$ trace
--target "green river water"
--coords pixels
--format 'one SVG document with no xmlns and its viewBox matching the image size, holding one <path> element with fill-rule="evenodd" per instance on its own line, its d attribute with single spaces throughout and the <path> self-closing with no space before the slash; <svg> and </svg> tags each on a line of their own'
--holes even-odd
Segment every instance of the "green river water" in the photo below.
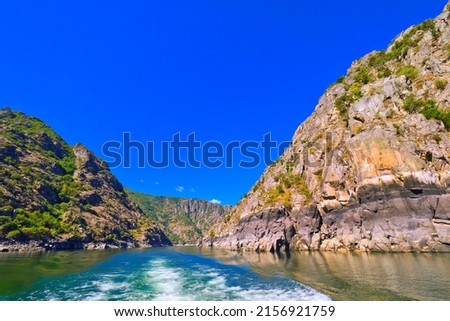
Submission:
<svg viewBox="0 0 450 321">
<path fill-rule="evenodd" d="M 75 251 L 47 253 L 0 253 L 0 300 L 297 300 L 450 300 L 450 254 L 378 254 L 304 253 L 278 254 L 264 253 L 240 254 L 216 249 L 189 247 L 173 247 L 175 248 L 125 250 Z"/>
</svg>

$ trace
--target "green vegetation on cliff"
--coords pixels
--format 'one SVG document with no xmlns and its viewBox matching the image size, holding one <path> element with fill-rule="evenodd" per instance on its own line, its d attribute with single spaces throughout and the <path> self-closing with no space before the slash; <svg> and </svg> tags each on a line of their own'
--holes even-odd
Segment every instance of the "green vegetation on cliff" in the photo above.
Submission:
<svg viewBox="0 0 450 321">
<path fill-rule="evenodd" d="M 75 157 L 71 148 L 50 128 L 38 119 L 3 108 L 0 113 L 0 236 L 15 239 L 40 239 L 52 237 L 69 232 L 72 228 L 63 222 L 62 215 L 69 206 L 69 202 L 81 191 L 81 186 L 75 182 L 72 176 L 75 168 Z M 26 194 L 30 195 L 28 200 Z"/>
<path fill-rule="evenodd" d="M 406 111 L 413 113 L 414 112 L 419 112 L 423 114 L 427 119 L 434 119 L 442 121 L 446 129 L 450 131 L 450 111 L 444 110 L 438 107 L 436 101 L 432 99 L 428 99 L 426 100 L 422 99 L 418 99 L 415 95 L 411 94 L 404 100 L 403 107 Z"/>
<path fill-rule="evenodd" d="M 173 197 L 153 196 L 128 190 L 126 191 L 131 198 L 143 211 L 150 218 L 161 225 L 165 233 L 173 243 L 194 243 L 203 237 L 209 234 L 212 226 L 222 219 L 229 211 L 230 207 L 212 203 L 204 200 L 194 199 L 186 199 Z"/>
<path fill-rule="evenodd" d="M 357 67 L 350 70 L 348 75 L 340 78 L 335 84 L 343 84 L 344 88 L 344 92 L 335 101 L 335 107 L 344 120 L 348 120 L 348 110 L 356 101 L 368 95 L 362 91 L 363 86 L 373 84 L 376 78 L 374 77 L 375 73 L 380 80 L 389 77 L 393 74 L 406 77 L 407 81 L 412 85 L 410 90 L 421 87 L 426 79 L 419 79 L 421 71 L 416 66 L 409 64 L 405 64 L 405 58 L 412 51 L 419 51 L 421 42 L 428 33 L 431 37 L 432 45 L 435 45 L 441 35 L 441 31 L 437 28 L 435 20 L 430 19 L 409 29 L 398 37 L 391 45 L 389 49 L 373 53 L 369 55 L 368 59 L 356 61 Z M 429 99 L 417 100 L 413 94 L 412 94 L 404 100 L 404 110 L 411 112 L 420 112 L 425 115 L 428 119 L 435 119 L 443 122 L 448 131 L 450 128 L 450 112 L 444 110 L 438 107 L 436 102 Z M 444 91 L 448 83 L 448 79 L 434 79 L 434 86 L 436 90 Z M 423 63 L 427 62 L 426 58 Z"/>
<path fill-rule="evenodd" d="M 104 242 L 120 246 L 135 246 L 139 244 L 170 244 L 163 233 L 152 223 L 128 197 L 122 186 L 110 172 L 105 162 L 97 158 L 82 145 L 70 146 L 48 126 L 40 120 L 3 107 L 0 111 L 0 239 L 7 239 L 19 241 L 56 239 L 65 241 L 94 242 Z"/>
<path fill-rule="evenodd" d="M 449 89 L 450 75 L 448 71 L 450 59 L 450 16 L 447 9 L 435 19 L 428 20 L 401 33 L 386 50 L 379 52 L 374 51 L 352 63 L 347 74 L 326 90 L 313 112 L 296 130 L 291 144 L 280 158 L 266 169 L 255 185 L 214 230 L 218 232 L 211 241 L 213 245 L 239 251 L 251 250 L 260 251 L 297 250 L 411 252 L 450 252 L 450 93 Z"/>
</svg>

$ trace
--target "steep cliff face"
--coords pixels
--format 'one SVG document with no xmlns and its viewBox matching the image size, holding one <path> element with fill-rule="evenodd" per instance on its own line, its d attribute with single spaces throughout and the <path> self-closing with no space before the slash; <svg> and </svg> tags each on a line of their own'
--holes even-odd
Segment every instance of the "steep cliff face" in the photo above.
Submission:
<svg viewBox="0 0 450 321">
<path fill-rule="evenodd" d="M 398 36 L 385 52 L 373 52 L 352 64 L 347 74 L 330 87 L 320 99 L 312 115 L 297 129 L 290 146 L 280 159 L 267 168 L 261 178 L 217 228 L 218 236 L 213 239 L 214 245 L 232 249 L 247 249 L 264 251 L 289 249 L 302 250 L 450 251 L 450 3 L 441 15 L 409 29 Z"/>
<path fill-rule="evenodd" d="M 213 228 L 224 216 L 230 212 L 231 207 L 212 203 L 208 201 L 196 199 L 186 199 L 171 197 L 153 196 L 141 193 L 131 191 L 127 191 L 130 196 L 133 200 L 143 211 L 150 218 L 161 225 L 164 232 L 173 243 L 195 243 L 203 237 L 215 232 Z"/>
<path fill-rule="evenodd" d="M 57 249 L 70 248 L 123 247 L 169 245 L 170 242 L 161 230 L 131 201 L 120 183 L 110 172 L 105 162 L 97 158 L 82 145 L 77 145 L 73 148 L 66 144 L 53 130 L 37 119 L 5 108 L 0 111 L 0 249 L 7 250 L 37 248 Z"/>
</svg>

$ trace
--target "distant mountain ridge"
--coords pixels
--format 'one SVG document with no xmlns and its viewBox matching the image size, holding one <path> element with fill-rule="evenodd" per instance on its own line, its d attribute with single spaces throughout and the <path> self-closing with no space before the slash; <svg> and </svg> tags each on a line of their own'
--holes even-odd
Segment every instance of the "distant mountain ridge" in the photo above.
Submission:
<svg viewBox="0 0 450 321">
<path fill-rule="evenodd" d="M 166 236 L 152 220 L 145 216 L 138 206 L 133 203 L 121 184 L 112 174 L 104 161 L 96 157 L 82 145 L 70 146 L 48 126 L 39 120 L 4 107 L 0 113 L 0 250 L 53 249 L 164 246 L 172 244 Z"/>
<path fill-rule="evenodd" d="M 213 226 L 229 213 L 232 207 L 213 203 L 205 200 L 195 199 L 189 199 L 173 197 L 154 196 L 127 190 L 128 196 L 141 208 L 144 213 L 154 221 L 159 223 L 163 231 L 173 243 L 185 243 L 192 244 L 197 242 L 202 238 L 215 232 Z"/>
</svg>

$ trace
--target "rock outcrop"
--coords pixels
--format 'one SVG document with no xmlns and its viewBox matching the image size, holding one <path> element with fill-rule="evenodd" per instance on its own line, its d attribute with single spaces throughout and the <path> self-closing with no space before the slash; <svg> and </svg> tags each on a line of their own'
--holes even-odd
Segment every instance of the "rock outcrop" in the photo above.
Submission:
<svg viewBox="0 0 450 321">
<path fill-rule="evenodd" d="M 172 244 L 155 222 L 145 216 L 139 207 L 132 202 L 121 184 L 111 173 L 106 163 L 96 157 L 81 144 L 71 148 L 54 131 L 39 120 L 3 107 L 0 112 L 0 251 L 21 250 L 103 248 L 165 246 Z"/>
<path fill-rule="evenodd" d="M 408 29 L 397 37 L 386 51 L 373 52 L 352 64 L 347 75 L 328 88 L 310 117 L 297 129 L 290 146 L 280 159 L 267 168 L 260 179 L 216 229 L 219 233 L 211 240 L 206 238 L 204 243 L 235 250 L 273 251 L 290 249 L 297 250 L 424 251 L 450 251 L 450 3 L 438 17 Z"/>
</svg>

